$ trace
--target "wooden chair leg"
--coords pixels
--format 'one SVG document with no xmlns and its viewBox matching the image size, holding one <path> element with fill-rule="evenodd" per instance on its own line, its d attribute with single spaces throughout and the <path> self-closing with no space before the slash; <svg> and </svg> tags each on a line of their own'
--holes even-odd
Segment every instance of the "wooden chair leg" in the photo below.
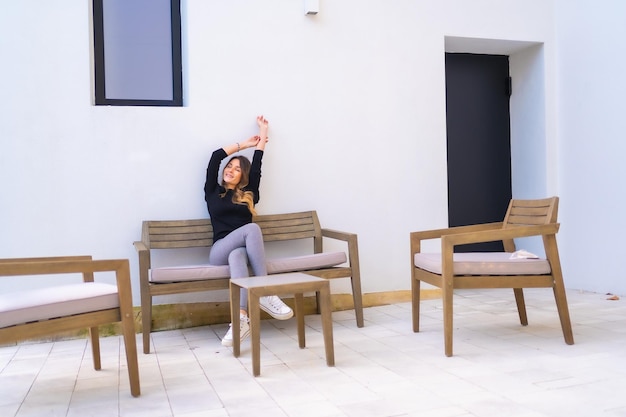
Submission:
<svg viewBox="0 0 626 417">
<path fill-rule="evenodd" d="M 319 292 L 316 292 L 315 297 L 316 295 L 316 314 L 321 314 L 320 296 Z"/>
<path fill-rule="evenodd" d="M 412 278 L 411 292 L 412 294 L 412 318 L 413 332 L 419 332 L 420 310 L 420 299 L 421 281 L 415 278 Z"/>
<path fill-rule="evenodd" d="M 364 327 L 364 320 L 363 309 L 362 294 L 360 276 L 356 274 L 356 276 L 351 277 L 352 290 L 353 294 L 353 301 L 356 317 L 357 327 Z"/>
<path fill-rule="evenodd" d="M 152 326 L 151 311 L 152 313 L 152 296 L 149 294 L 146 295 L 142 294 L 141 308 L 142 320 L 142 334 L 143 354 L 150 354 L 150 338 Z"/>
<path fill-rule="evenodd" d="M 513 288 L 516 302 L 521 325 L 526 326 L 528 325 L 528 321 L 527 314 L 524 297 L 522 288 Z"/>
<path fill-rule="evenodd" d="M 303 293 L 294 293 L 295 314 L 297 323 L 297 328 L 299 347 L 304 348 L 306 343 L 305 338 L 305 322 L 304 318 L 303 297 Z M 319 292 L 316 292 L 316 295 L 319 295 Z"/>
<path fill-rule="evenodd" d="M 563 281 L 561 280 L 559 285 L 559 280 L 555 279 L 556 283 L 553 289 L 558 312 L 563 333 L 566 344 L 570 345 L 574 344 L 573 334 L 567 301 L 566 294 L 564 287 Z"/>
<path fill-rule="evenodd" d="M 127 363 L 131 395 L 135 397 L 140 396 L 140 383 L 138 366 L 137 349 L 135 326 L 135 322 L 130 284 L 130 273 L 128 267 L 127 260 L 124 267 L 116 271 L 118 286 L 119 304 L 126 358 Z"/>
<path fill-rule="evenodd" d="M 544 236 L 544 245 L 546 249 L 546 254 L 551 263 L 553 279 L 554 279 L 553 290 L 563 333 L 566 344 L 570 345 L 574 344 L 574 340 L 573 335 L 567 300 L 557 245 L 556 239 L 555 235 Z"/>
<path fill-rule="evenodd" d="M 446 285 L 445 282 L 442 288 L 443 310 L 444 332 L 444 337 L 445 355 L 449 357 L 453 356 L 453 289 L 452 285 Z"/>
<path fill-rule="evenodd" d="M 100 328 L 96 327 L 89 328 L 90 341 L 92 350 L 93 362 L 95 370 L 101 370 L 101 357 L 100 353 L 99 334 L 99 329 Z"/>
<path fill-rule="evenodd" d="M 140 396 L 140 383 L 138 365 L 136 341 L 135 329 L 133 316 L 127 312 L 122 319 L 123 336 L 130 384 L 131 395 L 135 397 Z"/>
</svg>

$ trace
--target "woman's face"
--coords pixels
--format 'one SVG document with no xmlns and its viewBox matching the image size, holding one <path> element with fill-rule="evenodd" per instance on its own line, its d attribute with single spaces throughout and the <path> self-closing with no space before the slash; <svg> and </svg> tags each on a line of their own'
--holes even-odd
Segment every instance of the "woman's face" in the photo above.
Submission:
<svg viewBox="0 0 626 417">
<path fill-rule="evenodd" d="M 239 184 L 242 175 L 240 163 L 239 159 L 233 159 L 225 166 L 223 174 L 223 180 L 225 188 L 229 189 L 233 189 Z"/>
</svg>

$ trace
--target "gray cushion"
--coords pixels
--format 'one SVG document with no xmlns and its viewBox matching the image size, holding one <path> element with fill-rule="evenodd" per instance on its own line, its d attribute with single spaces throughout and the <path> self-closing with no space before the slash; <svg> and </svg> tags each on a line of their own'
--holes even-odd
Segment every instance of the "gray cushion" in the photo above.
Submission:
<svg viewBox="0 0 626 417">
<path fill-rule="evenodd" d="M 325 253 L 320 253 L 301 256 L 269 259 L 267 262 L 267 269 L 269 274 L 303 271 L 310 270 L 327 268 L 339 265 L 346 262 L 347 260 L 345 252 L 329 252 Z"/>
<path fill-rule="evenodd" d="M 204 264 L 202 265 L 193 265 L 153 268 L 150 272 L 150 281 L 156 283 L 161 282 L 194 281 L 212 279 L 229 278 L 230 274 L 229 265 L 214 265 Z"/>
<path fill-rule="evenodd" d="M 214 279 L 227 278 L 231 277 L 228 265 L 217 265 L 203 264 L 201 265 L 193 265 L 153 268 L 150 272 L 150 281 L 156 283 L 160 283 L 183 281 L 192 281 Z M 267 266 L 268 274 L 272 274 L 320 269 L 336 266 L 346 262 L 347 258 L 345 252 L 330 252 L 323 253 L 281 258 L 267 259 Z"/>
<path fill-rule="evenodd" d="M 29 322 L 49 319 L 119 307 L 119 300 L 116 285 L 100 283 L 81 283 L 30 290 L 18 291 L 0 294 L 0 328 Z"/>
<path fill-rule="evenodd" d="M 510 259 L 511 253 L 501 252 L 478 252 L 474 253 L 456 253 L 453 255 L 454 265 L 453 267 L 454 275 L 540 275 L 549 274 L 551 270 L 549 262 L 545 259 L 528 259 L 522 258 Z M 440 253 L 416 253 L 414 256 L 414 263 L 416 267 L 437 274 L 442 274 L 442 262 Z"/>
</svg>

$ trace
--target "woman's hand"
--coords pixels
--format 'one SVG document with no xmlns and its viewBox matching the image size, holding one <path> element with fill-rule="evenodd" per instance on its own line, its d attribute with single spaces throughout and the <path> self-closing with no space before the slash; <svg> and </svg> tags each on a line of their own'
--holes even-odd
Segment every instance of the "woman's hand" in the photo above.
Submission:
<svg viewBox="0 0 626 417">
<path fill-rule="evenodd" d="M 257 144 L 255 145 L 257 149 L 264 151 L 265 145 L 268 141 L 268 133 L 269 123 L 267 119 L 266 120 L 262 114 L 257 117 L 257 123 L 259 127 L 259 131 L 258 140 Z"/>
<path fill-rule="evenodd" d="M 260 141 L 260 136 L 256 135 L 249 137 L 246 141 L 245 141 L 241 143 L 241 149 L 245 149 L 250 148 L 257 146 Z"/>
<path fill-rule="evenodd" d="M 255 147 L 259 150 L 264 150 L 265 145 L 268 141 L 268 137 L 267 135 L 269 122 L 261 115 L 257 117 L 257 123 L 259 127 L 259 134 L 252 136 L 246 140 L 242 142 L 237 142 L 232 145 L 226 146 L 223 148 L 228 155 L 238 152 L 245 149 Z"/>
<path fill-rule="evenodd" d="M 263 115 L 259 115 L 257 118 L 257 123 L 259 127 L 260 131 L 260 135 L 263 139 L 263 135 L 265 132 L 265 138 L 267 135 L 268 127 L 269 123 L 267 119 L 265 119 Z"/>
</svg>

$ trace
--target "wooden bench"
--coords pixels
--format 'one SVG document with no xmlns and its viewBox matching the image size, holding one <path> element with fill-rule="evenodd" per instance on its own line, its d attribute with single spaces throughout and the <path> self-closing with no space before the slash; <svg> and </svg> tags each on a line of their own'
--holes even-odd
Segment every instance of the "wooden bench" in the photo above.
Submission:
<svg viewBox="0 0 626 417">
<path fill-rule="evenodd" d="M 140 395 L 140 386 L 129 267 L 128 259 L 106 260 L 92 260 L 90 256 L 68 256 L 61 257 L 0 259 L 0 277 L 43 275 L 76 274 L 82 275 L 82 281 L 75 283 L 6 292 L 0 294 L 0 344 L 38 338 L 86 328 L 89 329 L 94 369 L 101 370 L 101 363 L 99 337 L 99 325 L 121 322 L 129 377 L 131 394 L 136 397 Z M 116 284 L 99 283 L 94 280 L 95 272 L 115 272 Z M 54 276 L 49 281 L 54 282 Z"/>
<path fill-rule="evenodd" d="M 134 242 L 139 258 L 139 270 L 144 354 L 150 352 L 150 335 L 152 328 L 152 297 L 162 295 L 228 289 L 230 280 L 229 267 L 206 264 L 151 268 L 151 256 L 157 250 L 206 247 L 210 248 L 212 244 L 213 232 L 210 219 L 197 219 L 193 220 L 174 220 L 142 221 L 142 240 Z M 253 221 L 260 226 L 265 242 L 292 241 L 307 239 L 312 240 L 312 251 L 306 255 L 271 259 L 267 260 L 268 274 L 292 272 L 300 272 L 326 279 L 343 278 L 351 278 L 354 308 L 358 327 L 363 327 L 364 323 L 357 238 L 356 234 L 321 228 L 316 211 L 303 212 L 255 216 Z M 323 252 L 323 237 L 347 242 L 347 257 L 345 252 Z"/>
</svg>

